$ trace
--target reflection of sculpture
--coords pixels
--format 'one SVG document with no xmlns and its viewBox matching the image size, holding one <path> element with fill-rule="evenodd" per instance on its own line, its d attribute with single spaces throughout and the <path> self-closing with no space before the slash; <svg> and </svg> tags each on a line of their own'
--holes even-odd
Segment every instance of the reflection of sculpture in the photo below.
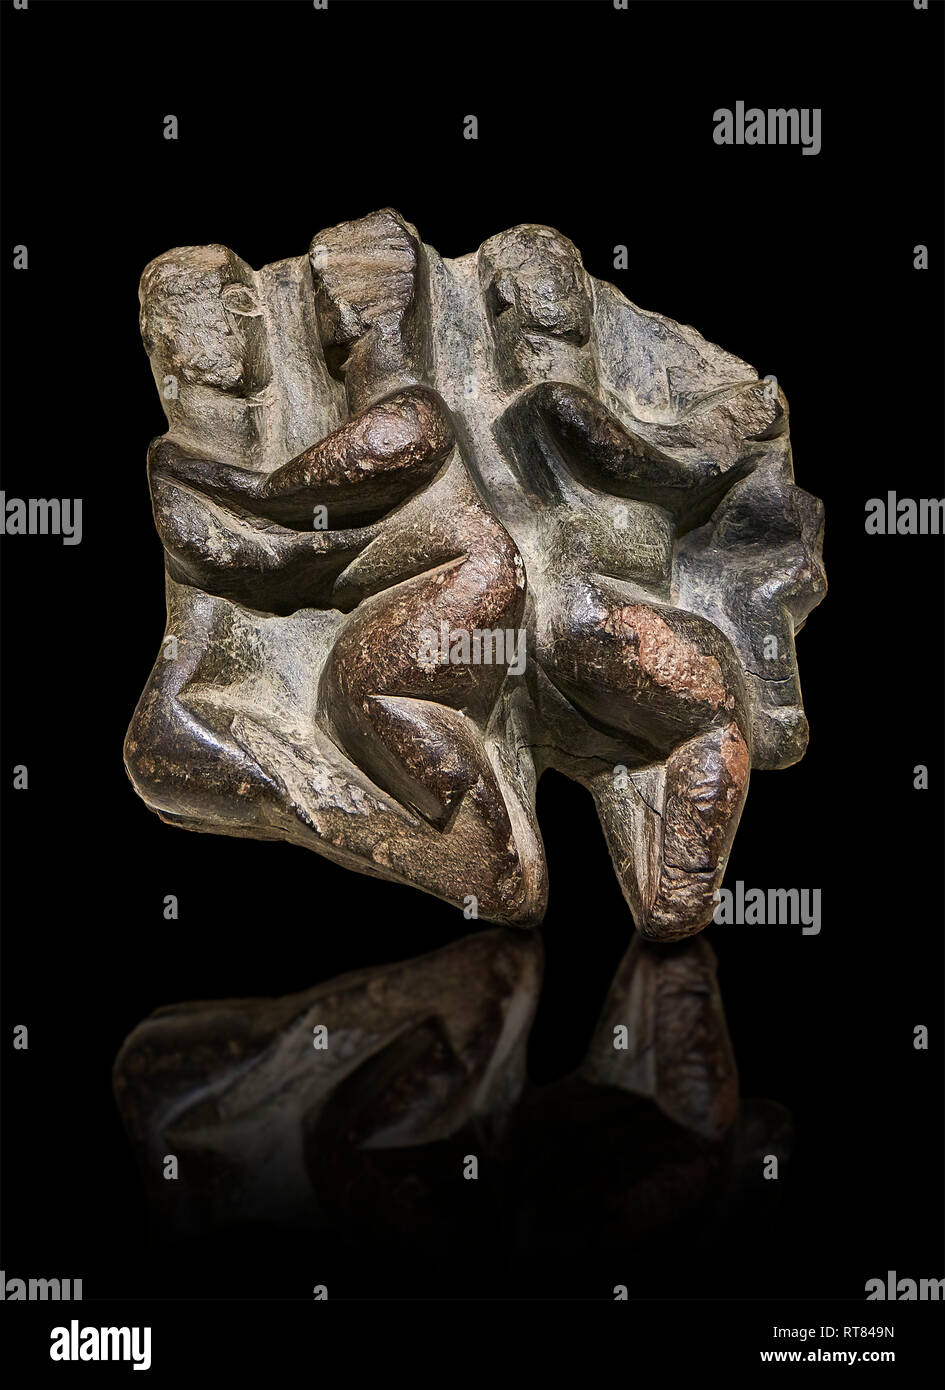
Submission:
<svg viewBox="0 0 945 1390">
<path fill-rule="evenodd" d="M 704 938 L 663 947 L 635 939 L 622 962 L 579 1071 L 554 1083 L 534 1088 L 526 1076 L 526 1048 L 541 985 L 541 949 L 536 936 L 499 929 L 476 934 L 422 958 L 349 974 L 288 998 L 215 1001 L 160 1009 L 131 1033 L 115 1064 L 115 1091 L 152 1200 L 165 1229 L 185 1233 L 264 1220 L 299 1227 L 340 1226 L 368 1242 L 389 1239 L 443 1245 L 488 1227 L 497 1258 L 551 1244 L 607 1246 L 649 1238 L 682 1224 L 690 1234 L 709 1220 L 720 1220 L 763 1188 L 761 1153 L 785 1155 L 789 1137 L 785 1111 L 769 1103 L 739 1102 L 736 1071 L 710 949 Z M 180 1160 L 181 1182 L 164 1182 L 162 1158 L 172 1152 Z M 476 1183 L 463 1182 L 464 1165 L 472 1154 L 480 1165 Z"/>
<path fill-rule="evenodd" d="M 645 936 L 667 940 L 694 933 L 708 922 L 747 790 L 749 767 L 781 767 L 801 757 L 807 736 L 794 657 L 794 634 L 825 589 L 819 558 L 821 504 L 793 485 L 785 398 L 747 365 L 673 322 L 640 311 L 584 271 L 575 248 L 555 231 L 526 225 L 491 239 L 475 255 L 444 262 L 397 214 L 387 210 L 319 234 L 309 256 L 253 270 L 222 246 L 177 249 L 153 261 L 142 276 L 142 332 L 166 406 L 170 430 L 149 453 L 155 519 L 167 553 L 168 637 L 129 728 L 125 759 L 136 789 L 165 820 L 188 828 L 295 841 L 368 873 L 414 884 L 457 904 L 474 895 L 483 918 L 525 926 L 542 918 L 546 869 L 533 807 L 536 776 L 553 765 L 591 789 L 633 917 Z"/>
<path fill-rule="evenodd" d="M 420 959 L 353 973 L 288 998 L 215 1001 L 160 1009 L 127 1038 L 115 1066 L 116 1095 L 151 1194 L 173 1226 L 184 1226 L 274 1218 L 311 1224 L 334 1215 L 334 1193 L 397 1173 L 398 1154 L 430 1146 L 435 1170 L 438 1150 L 469 1138 L 483 1158 L 502 1142 L 525 1083 L 525 1051 L 541 983 L 542 952 L 537 936 L 498 929 L 473 935 Z M 162 1179 L 161 1156 L 170 1152 L 180 1156 L 189 1202 Z M 461 1148 L 456 1163 L 439 1162 L 451 1186 L 462 1170 Z"/>
</svg>

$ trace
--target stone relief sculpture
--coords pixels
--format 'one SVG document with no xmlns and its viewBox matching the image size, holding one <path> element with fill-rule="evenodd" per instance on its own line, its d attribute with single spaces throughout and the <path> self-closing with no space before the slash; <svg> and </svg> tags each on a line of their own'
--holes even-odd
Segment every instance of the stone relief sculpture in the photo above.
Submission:
<svg viewBox="0 0 945 1390">
<path fill-rule="evenodd" d="M 585 272 L 575 246 L 551 228 L 520 225 L 454 262 L 440 258 L 395 211 L 387 210 L 318 233 L 307 255 L 254 270 L 223 246 L 177 248 L 150 263 L 141 280 L 141 329 L 169 423 L 148 454 L 154 517 L 166 552 L 167 635 L 127 734 L 125 762 L 135 788 L 164 821 L 192 830 L 291 841 L 362 872 L 420 888 L 499 925 L 421 958 L 341 977 L 286 998 L 231 1000 L 163 1007 L 128 1037 L 115 1064 L 115 1092 L 155 1205 L 172 1228 L 260 1219 L 447 1238 L 465 1205 L 452 1188 L 464 1153 L 484 1155 L 498 1238 L 536 1246 L 553 1220 L 579 1243 L 629 1240 L 735 1199 L 758 1173 L 757 1154 L 787 1152 L 790 1122 L 778 1106 L 741 1101 L 710 945 L 694 935 L 709 922 L 754 768 L 782 768 L 803 756 L 807 738 L 793 638 L 824 593 L 821 503 L 794 485 L 786 402 L 776 383 L 686 327 L 640 309 Z M 547 907 L 547 868 L 535 807 L 536 782 L 552 766 L 590 790 L 637 929 L 579 1070 L 542 1088 L 528 1082 L 525 1051 L 541 989 L 542 945 L 535 931 Z M 186 1199 L 160 1173 L 167 1152 L 187 1165 Z"/>
<path fill-rule="evenodd" d="M 807 738 L 793 638 L 826 589 L 820 556 L 822 504 L 794 484 L 786 402 L 776 383 L 686 327 L 634 307 L 612 286 L 589 277 L 573 244 L 553 229 L 524 225 L 489 239 L 476 254 L 445 261 L 392 209 L 318 233 L 307 255 L 254 270 L 223 246 L 178 248 L 152 261 L 141 280 L 141 330 L 169 422 L 148 456 L 155 521 L 166 552 L 168 633 L 126 736 L 125 763 L 137 791 L 166 822 L 194 830 L 293 841 L 360 871 L 423 889 L 495 923 L 526 927 L 540 922 L 548 899 L 546 864 L 535 812 L 535 783 L 548 766 L 591 790 L 621 885 L 641 935 L 656 942 L 683 939 L 708 923 L 747 793 L 750 767 L 782 768 L 802 756 Z"/>
</svg>

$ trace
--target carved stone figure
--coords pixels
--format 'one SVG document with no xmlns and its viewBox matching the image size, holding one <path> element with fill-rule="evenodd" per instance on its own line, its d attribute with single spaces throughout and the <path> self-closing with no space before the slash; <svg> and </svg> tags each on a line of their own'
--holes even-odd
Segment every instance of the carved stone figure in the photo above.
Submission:
<svg viewBox="0 0 945 1390">
<path fill-rule="evenodd" d="M 533 926 L 545 912 L 548 875 L 535 810 L 536 779 L 553 766 L 592 791 L 621 885 L 641 934 L 663 942 L 688 936 L 708 923 L 746 797 L 750 767 L 782 768 L 802 756 L 807 740 L 793 638 L 826 589 L 820 557 L 822 504 L 794 485 L 785 400 L 776 383 L 686 327 L 640 309 L 585 272 L 575 246 L 551 228 L 520 225 L 454 262 L 440 258 L 395 211 L 387 210 L 318 233 L 307 255 L 254 270 L 223 246 L 176 248 L 149 264 L 141 281 L 141 331 L 168 418 L 168 432 L 150 446 L 149 471 L 155 521 L 166 552 L 168 622 L 165 640 L 128 732 L 124 757 L 135 788 L 166 822 L 194 830 L 293 841 L 358 870 L 421 888 L 496 923 Z"/>
</svg>

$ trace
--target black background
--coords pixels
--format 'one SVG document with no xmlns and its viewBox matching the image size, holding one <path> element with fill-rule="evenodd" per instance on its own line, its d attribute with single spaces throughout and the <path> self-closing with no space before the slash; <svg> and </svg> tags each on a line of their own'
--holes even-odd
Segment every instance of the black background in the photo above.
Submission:
<svg viewBox="0 0 945 1390">
<path fill-rule="evenodd" d="M 316 1281 L 341 1297 L 385 1296 L 370 1273 L 311 1246 L 263 1264 L 244 1249 L 168 1253 L 151 1243 L 139 1182 L 110 1091 L 110 1066 L 124 1036 L 155 1007 L 178 1000 L 293 992 L 342 971 L 421 954 L 469 930 L 460 913 L 416 891 L 360 877 L 295 847 L 188 834 L 165 826 L 137 799 L 122 770 L 121 740 L 164 633 L 162 553 L 150 519 L 144 451 L 165 424 L 138 334 L 136 284 L 146 261 L 175 245 L 222 241 L 255 266 L 302 253 L 320 228 L 393 204 L 443 256 L 466 254 L 492 233 L 526 220 L 557 226 L 580 247 L 587 268 L 642 306 L 681 320 L 779 380 L 790 401 L 797 482 L 825 500 L 828 595 L 797 642 L 812 743 L 797 767 L 755 775 L 725 882 L 823 889 L 823 929 L 710 927 L 745 1095 L 774 1097 L 792 1110 L 798 1137 L 779 1212 L 752 1243 L 719 1252 L 714 1276 L 688 1296 L 862 1300 L 865 1279 L 893 1270 L 913 1278 L 942 1275 L 941 539 L 864 534 L 864 502 L 875 495 L 941 496 L 941 5 L 917 13 L 910 2 L 829 4 L 520 4 L 220 3 L 32 3 L 24 13 L 3 2 L 6 191 L 2 241 L 5 486 L 8 496 L 83 497 L 84 537 L 74 548 L 52 537 L 5 537 L 5 818 L 3 1267 L 12 1275 L 84 1277 L 86 1297 L 307 1295 Z M 577 1063 L 632 928 L 587 793 L 551 772 L 538 791 L 551 874 L 546 983 L 532 1045 L 533 1076 L 544 1081 Z M 823 108 L 823 149 L 715 146 L 714 109 L 745 105 Z M 457 1255 L 434 1274 L 438 1294 L 530 1296 L 538 1287 L 504 1285 Z M 622 1270 L 551 1265 L 544 1273 L 559 1297 L 608 1297 Z M 13 244 L 29 245 L 29 271 L 11 270 Z M 29 765 L 29 791 L 9 790 L 16 763 Z M 913 790 L 914 764 L 931 767 L 931 791 Z M 29 1052 L 11 1050 L 15 1023 L 29 1025 Z M 913 1026 L 930 1026 L 930 1051 L 913 1050 Z M 929 244 L 931 270 L 913 270 L 915 244 Z M 166 893 L 180 897 L 180 921 L 163 921 Z M 629 246 L 629 270 L 613 270 L 613 246 Z M 479 141 L 463 139 L 463 116 L 478 115 Z M 177 142 L 162 138 L 167 113 L 181 123 Z"/>
</svg>

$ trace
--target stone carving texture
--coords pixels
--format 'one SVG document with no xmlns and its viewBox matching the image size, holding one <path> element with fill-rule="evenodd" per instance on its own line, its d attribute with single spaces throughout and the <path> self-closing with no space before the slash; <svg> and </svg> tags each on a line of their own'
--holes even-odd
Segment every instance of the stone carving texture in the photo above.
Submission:
<svg viewBox="0 0 945 1390">
<path fill-rule="evenodd" d="M 686 937 L 709 922 L 753 768 L 782 768 L 802 756 L 807 738 L 793 638 L 826 589 L 821 560 L 822 504 L 794 485 L 786 401 L 777 385 L 687 327 L 635 307 L 613 287 L 588 275 L 573 244 L 551 228 L 520 225 L 455 261 L 440 258 L 395 211 L 387 210 L 318 233 L 307 255 L 254 270 L 224 246 L 177 248 L 151 262 L 141 280 L 141 330 L 169 422 L 148 453 L 154 517 L 166 554 L 168 634 L 127 733 L 125 763 L 136 789 L 164 821 L 194 830 L 293 841 L 360 871 L 418 887 L 460 906 L 473 895 L 483 919 L 528 927 L 544 916 L 548 874 L 534 806 L 537 778 L 552 766 L 591 790 L 620 882 L 641 934 L 656 941 Z"/>
</svg>

